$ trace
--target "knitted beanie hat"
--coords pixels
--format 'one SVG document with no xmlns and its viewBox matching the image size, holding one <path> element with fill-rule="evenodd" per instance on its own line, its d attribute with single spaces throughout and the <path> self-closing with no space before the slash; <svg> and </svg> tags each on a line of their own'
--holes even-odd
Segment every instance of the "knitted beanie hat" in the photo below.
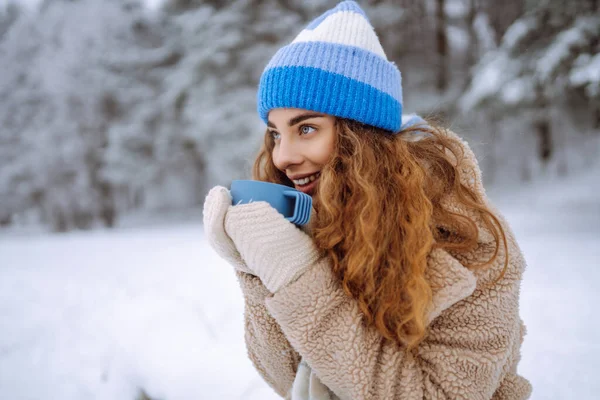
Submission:
<svg viewBox="0 0 600 400">
<path fill-rule="evenodd" d="M 258 113 L 266 124 L 269 111 L 275 108 L 300 108 L 354 120 L 397 133 L 401 126 L 402 101 L 401 74 L 396 65 L 388 60 L 376 34 L 363 10 L 353 1 L 343 1 L 311 22 L 292 42 L 279 50 L 268 63 L 261 77 L 258 90 Z"/>
</svg>

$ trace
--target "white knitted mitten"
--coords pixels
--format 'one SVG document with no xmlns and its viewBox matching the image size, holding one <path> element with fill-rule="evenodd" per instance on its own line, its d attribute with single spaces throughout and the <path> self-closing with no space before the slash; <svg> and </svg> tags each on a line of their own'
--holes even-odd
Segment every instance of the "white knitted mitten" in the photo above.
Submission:
<svg viewBox="0 0 600 400">
<path fill-rule="evenodd" d="M 292 223 L 287 220 L 275 209 L 266 202 L 259 201 L 247 204 L 233 206 L 229 209 L 225 218 L 225 230 L 236 246 L 240 254 L 249 267 L 261 280 L 266 287 L 273 293 L 296 279 L 311 265 L 319 258 L 318 252 L 311 238 Z"/>
<path fill-rule="evenodd" d="M 247 266 L 240 255 L 235 245 L 226 233 L 224 225 L 225 216 L 232 203 L 232 199 L 228 189 L 221 186 L 214 186 L 207 195 L 205 201 L 203 211 L 203 221 L 205 234 L 209 244 L 217 253 L 237 270 L 255 275 Z"/>
</svg>

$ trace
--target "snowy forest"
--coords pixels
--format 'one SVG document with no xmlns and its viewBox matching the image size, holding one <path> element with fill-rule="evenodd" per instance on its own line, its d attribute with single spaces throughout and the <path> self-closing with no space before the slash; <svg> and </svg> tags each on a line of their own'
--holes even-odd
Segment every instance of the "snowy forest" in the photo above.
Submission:
<svg viewBox="0 0 600 400">
<path fill-rule="evenodd" d="M 56 232 L 116 226 L 122 216 L 135 212 L 163 213 L 200 208 L 207 190 L 216 184 L 227 185 L 233 179 L 247 177 L 265 129 L 256 112 L 256 87 L 263 68 L 278 48 L 292 40 L 305 24 L 338 2 L 331 0 L 242 0 L 234 1 L 206 0 L 55 0 L 27 1 L 0 1 L 0 226 L 40 224 Z M 521 185 L 544 177 L 575 175 L 595 164 L 600 154 L 600 0 L 423 0 L 366 0 L 361 2 L 380 38 L 389 59 L 397 63 L 403 75 L 404 105 L 406 112 L 439 119 L 469 141 L 478 156 L 487 186 Z"/>
<path fill-rule="evenodd" d="M 245 344 L 245 301 L 233 268 L 212 249 L 202 226 L 202 203 L 210 187 L 248 176 L 266 128 L 256 112 L 257 83 L 265 65 L 279 47 L 290 42 L 310 20 L 336 5 L 338 0 L 0 0 L 0 399 L 186 400 L 211 399 L 275 400 L 280 398 L 255 369 Z M 600 0 L 359 0 L 380 38 L 387 55 L 402 71 L 405 113 L 433 118 L 465 138 L 478 157 L 489 198 L 510 224 L 527 263 L 520 289 L 520 316 L 527 327 L 517 372 L 533 384 L 532 400 L 598 400 L 600 363 L 599 322 L 596 305 L 600 303 L 600 140 Z"/>
</svg>

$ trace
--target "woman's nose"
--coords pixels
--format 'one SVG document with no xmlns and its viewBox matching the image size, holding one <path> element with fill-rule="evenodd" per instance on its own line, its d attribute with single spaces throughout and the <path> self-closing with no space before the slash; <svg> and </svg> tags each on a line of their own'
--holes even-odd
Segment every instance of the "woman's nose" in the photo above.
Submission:
<svg viewBox="0 0 600 400">
<path fill-rule="evenodd" d="M 302 156 L 300 150 L 296 144 L 292 141 L 285 138 L 281 138 L 280 143 L 274 148 L 273 157 L 273 161 L 276 167 L 281 170 L 285 170 L 289 168 L 289 166 L 301 163 L 302 161 Z"/>
</svg>

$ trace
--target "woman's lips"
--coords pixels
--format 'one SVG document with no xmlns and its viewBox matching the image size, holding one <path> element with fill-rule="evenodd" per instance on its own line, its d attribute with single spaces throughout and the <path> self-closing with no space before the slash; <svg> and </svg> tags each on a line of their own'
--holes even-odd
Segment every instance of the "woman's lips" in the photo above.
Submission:
<svg viewBox="0 0 600 400">
<path fill-rule="evenodd" d="M 317 184 L 320 178 L 320 176 L 318 176 L 315 180 L 305 185 L 299 186 L 300 185 L 295 185 L 295 189 L 296 189 L 306 194 L 312 195 Z"/>
</svg>

